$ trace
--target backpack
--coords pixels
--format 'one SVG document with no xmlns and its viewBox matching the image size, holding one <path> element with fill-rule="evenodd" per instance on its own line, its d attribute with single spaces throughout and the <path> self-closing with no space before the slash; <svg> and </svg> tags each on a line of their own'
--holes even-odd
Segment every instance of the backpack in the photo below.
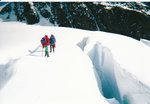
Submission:
<svg viewBox="0 0 150 104">
<path fill-rule="evenodd" d="M 41 40 L 41 44 L 46 44 L 47 42 L 46 38 L 44 36 Z"/>
<path fill-rule="evenodd" d="M 55 38 L 51 37 L 50 40 L 50 44 L 55 44 Z"/>
</svg>

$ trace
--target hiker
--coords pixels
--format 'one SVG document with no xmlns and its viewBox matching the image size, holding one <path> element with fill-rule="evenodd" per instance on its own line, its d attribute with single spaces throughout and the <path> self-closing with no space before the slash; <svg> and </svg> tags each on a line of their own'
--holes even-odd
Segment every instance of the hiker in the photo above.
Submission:
<svg viewBox="0 0 150 104">
<path fill-rule="evenodd" d="M 41 40 L 42 47 L 45 48 L 45 56 L 49 57 L 49 53 L 48 49 L 49 41 L 50 41 L 47 35 L 45 35 Z"/>
<path fill-rule="evenodd" d="M 52 52 L 52 48 L 54 53 L 55 50 L 54 49 L 56 45 L 55 44 L 56 40 L 53 34 L 50 36 L 50 52 Z"/>
</svg>

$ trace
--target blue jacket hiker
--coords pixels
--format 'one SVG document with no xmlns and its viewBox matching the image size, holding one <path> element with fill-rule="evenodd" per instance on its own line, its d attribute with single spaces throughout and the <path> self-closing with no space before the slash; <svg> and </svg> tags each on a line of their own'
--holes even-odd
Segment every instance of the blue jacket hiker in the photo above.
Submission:
<svg viewBox="0 0 150 104">
<path fill-rule="evenodd" d="M 53 48 L 53 52 L 56 50 L 54 50 L 56 46 L 55 44 L 56 40 L 53 34 L 50 36 L 50 43 L 49 41 L 50 45 L 50 51 L 51 53 Z"/>
</svg>

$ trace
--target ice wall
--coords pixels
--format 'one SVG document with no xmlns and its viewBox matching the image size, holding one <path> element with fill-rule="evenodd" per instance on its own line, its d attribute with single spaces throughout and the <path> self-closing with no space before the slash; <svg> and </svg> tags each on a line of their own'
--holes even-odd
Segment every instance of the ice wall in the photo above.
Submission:
<svg viewBox="0 0 150 104">
<path fill-rule="evenodd" d="M 82 42 L 78 43 L 78 45 L 90 58 L 93 64 L 96 78 L 99 89 L 103 96 L 107 99 L 110 104 L 149 104 L 150 102 L 150 88 L 137 79 L 136 76 L 135 76 L 128 72 L 119 65 L 119 63 L 117 63 L 113 57 L 113 56 L 110 49 L 109 48 L 104 46 L 100 43 L 99 42 L 95 42 L 89 37 L 87 37 L 83 39 Z"/>
</svg>

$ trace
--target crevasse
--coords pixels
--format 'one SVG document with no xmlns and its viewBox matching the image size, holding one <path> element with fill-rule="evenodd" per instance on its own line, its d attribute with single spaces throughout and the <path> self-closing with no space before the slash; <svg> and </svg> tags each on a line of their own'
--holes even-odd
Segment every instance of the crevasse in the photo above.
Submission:
<svg viewBox="0 0 150 104">
<path fill-rule="evenodd" d="M 117 63 L 113 57 L 113 56 L 110 49 L 106 47 L 104 47 L 101 43 L 97 42 L 92 43 L 91 41 L 90 43 L 90 37 L 86 37 L 79 43 L 78 44 L 78 45 L 90 58 L 93 64 L 95 75 L 100 93 L 107 99 L 110 104 L 149 104 L 150 102 L 149 97 L 150 99 L 150 88 L 148 87 L 138 80 L 137 80 L 135 76 L 128 72 L 119 65 L 119 63 Z"/>
</svg>

